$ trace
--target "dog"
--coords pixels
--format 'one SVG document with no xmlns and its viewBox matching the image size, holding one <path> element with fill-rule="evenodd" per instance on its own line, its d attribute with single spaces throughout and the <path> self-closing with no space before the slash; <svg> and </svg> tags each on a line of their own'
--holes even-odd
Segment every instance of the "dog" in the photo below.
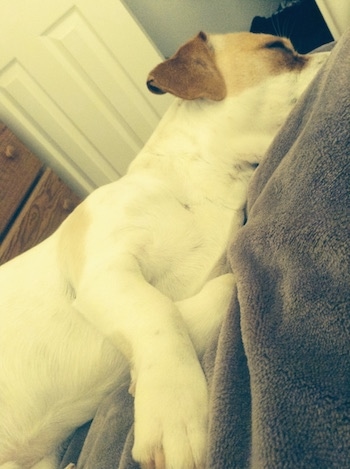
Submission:
<svg viewBox="0 0 350 469">
<path fill-rule="evenodd" d="M 176 97 L 154 133 L 120 180 L 97 189 L 68 217 L 54 234 L 37 246 L 0 267 L 0 469 L 54 469 L 58 467 L 58 447 L 75 429 L 92 418 L 103 398 L 131 377 L 130 392 L 134 393 L 135 435 L 132 457 L 144 468 L 167 469 L 192 469 L 204 467 L 208 416 L 208 390 L 200 360 L 208 343 L 217 334 L 234 290 L 235 280 L 227 259 L 227 248 L 235 233 L 243 225 L 248 183 L 269 145 L 299 97 L 326 59 L 328 54 L 299 55 L 287 39 L 263 34 L 239 33 L 212 35 L 201 32 L 148 74 L 147 86 L 154 94 L 171 93 Z"/>
</svg>

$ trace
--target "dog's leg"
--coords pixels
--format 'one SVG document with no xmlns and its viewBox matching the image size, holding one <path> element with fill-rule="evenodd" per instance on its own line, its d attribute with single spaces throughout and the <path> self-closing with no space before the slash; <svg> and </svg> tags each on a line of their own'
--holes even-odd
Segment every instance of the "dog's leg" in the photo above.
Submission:
<svg viewBox="0 0 350 469">
<path fill-rule="evenodd" d="M 56 469 L 59 465 L 57 456 L 55 454 L 49 455 L 51 456 L 46 457 L 39 462 L 34 465 L 29 469 Z M 23 466 L 13 462 L 8 462 L 0 466 L 0 469 L 28 469 L 27 465 Z"/>
<path fill-rule="evenodd" d="M 11 462 L 7 462 L 7 463 L 0 465 L 0 469 L 23 469 L 23 466 L 19 466 L 18 464 Z"/>
<path fill-rule="evenodd" d="M 175 469 L 192 469 L 201 467 L 205 453 L 207 425 L 207 388 L 205 378 L 185 324 L 175 304 L 151 285 L 145 281 L 134 256 L 130 256 L 106 266 L 101 270 L 89 269 L 76 292 L 75 308 L 116 345 L 128 358 L 134 371 L 135 381 L 135 442 L 132 454 L 136 460 L 157 469 L 163 466 L 156 461 L 166 461 L 166 466 Z"/>
<path fill-rule="evenodd" d="M 202 357 L 211 340 L 216 334 L 221 325 L 224 316 L 228 310 L 233 295 L 235 290 L 235 279 L 233 273 L 228 273 L 207 282 L 198 294 L 185 300 L 177 302 L 176 304 L 185 322 L 198 356 Z"/>
</svg>

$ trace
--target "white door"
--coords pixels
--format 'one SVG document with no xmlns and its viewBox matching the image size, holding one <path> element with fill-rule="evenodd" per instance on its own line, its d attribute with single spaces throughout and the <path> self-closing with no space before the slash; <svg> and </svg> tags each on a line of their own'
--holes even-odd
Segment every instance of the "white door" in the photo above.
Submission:
<svg viewBox="0 0 350 469">
<path fill-rule="evenodd" d="M 150 94 L 145 85 L 147 74 L 162 58 L 120 1 L 110 0 L 1 0 L 0 33 L 0 119 L 5 123 L 45 162 L 82 195 L 107 182 L 112 181 L 124 174 L 129 163 L 146 141 L 170 102 L 168 97 L 156 97 Z"/>
</svg>

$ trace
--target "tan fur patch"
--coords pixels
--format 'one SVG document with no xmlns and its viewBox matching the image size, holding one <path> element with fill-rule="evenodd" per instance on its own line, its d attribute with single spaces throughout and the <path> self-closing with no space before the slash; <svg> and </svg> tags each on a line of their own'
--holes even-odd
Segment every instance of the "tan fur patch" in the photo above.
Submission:
<svg viewBox="0 0 350 469">
<path fill-rule="evenodd" d="M 288 71 L 299 70 L 304 67 L 308 60 L 307 56 L 300 55 L 294 49 L 291 43 L 288 39 L 266 34 L 256 34 L 245 32 L 222 35 L 215 35 L 209 36 L 209 42 L 212 46 L 215 52 L 215 61 L 218 68 L 224 77 L 228 95 L 234 95 L 238 94 L 243 90 L 257 84 L 271 75 L 277 75 Z"/>
<path fill-rule="evenodd" d="M 64 222 L 61 226 L 60 231 L 59 248 L 58 250 L 61 254 L 60 262 L 64 261 L 63 264 L 68 276 L 68 279 L 72 284 L 73 289 L 78 285 L 85 263 L 85 240 L 87 231 L 91 221 L 91 219 L 83 203 L 82 202 Z"/>
<path fill-rule="evenodd" d="M 157 94 L 168 92 L 183 99 L 191 100 L 199 98 L 207 98 L 213 100 L 222 100 L 226 95 L 225 82 L 220 72 L 216 66 L 213 53 L 207 43 L 207 38 L 206 34 L 201 32 L 196 37 L 189 41 L 178 50 L 174 56 L 159 65 L 149 73 L 147 84 L 150 90 Z"/>
</svg>

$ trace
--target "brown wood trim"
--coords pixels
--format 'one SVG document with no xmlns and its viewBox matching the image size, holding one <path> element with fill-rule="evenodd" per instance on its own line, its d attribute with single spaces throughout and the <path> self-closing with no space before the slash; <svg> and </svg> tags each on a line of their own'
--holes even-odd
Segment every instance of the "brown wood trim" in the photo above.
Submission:
<svg viewBox="0 0 350 469">
<path fill-rule="evenodd" d="M 51 169 L 47 169 L 36 186 L 22 210 L 16 219 L 0 247 L 0 265 L 39 243 L 53 233 L 73 209 L 80 203 L 81 199 L 69 189 Z"/>
</svg>

